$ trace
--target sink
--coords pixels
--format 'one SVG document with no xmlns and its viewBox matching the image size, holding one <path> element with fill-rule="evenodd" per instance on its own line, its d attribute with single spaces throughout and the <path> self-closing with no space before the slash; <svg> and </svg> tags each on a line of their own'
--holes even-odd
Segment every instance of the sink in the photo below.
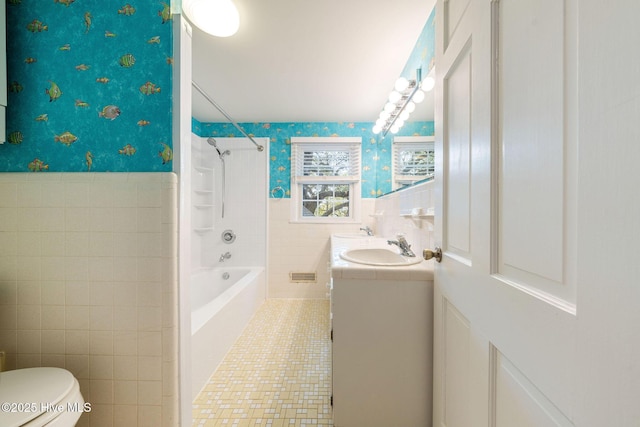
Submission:
<svg viewBox="0 0 640 427">
<path fill-rule="evenodd" d="M 423 260 L 419 257 L 405 257 L 393 251 L 382 248 L 367 248 L 365 249 L 356 249 L 348 250 L 340 254 L 340 257 L 344 260 L 361 264 L 379 266 L 405 266 L 417 264 Z"/>
</svg>

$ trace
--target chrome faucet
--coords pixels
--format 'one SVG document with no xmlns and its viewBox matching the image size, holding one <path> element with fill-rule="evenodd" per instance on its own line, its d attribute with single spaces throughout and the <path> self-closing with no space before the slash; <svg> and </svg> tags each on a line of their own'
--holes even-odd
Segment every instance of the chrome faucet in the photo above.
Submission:
<svg viewBox="0 0 640 427">
<path fill-rule="evenodd" d="M 230 259 L 231 257 L 231 253 L 229 252 L 225 252 L 227 253 L 222 254 L 219 259 L 219 262 L 223 262 L 227 259 Z"/>
<path fill-rule="evenodd" d="M 411 249 L 411 244 L 410 246 L 404 237 L 405 236 L 399 235 L 398 236 L 398 240 L 389 240 L 386 242 L 390 245 L 395 245 L 399 247 L 401 251 L 401 255 L 408 257 L 414 257 L 416 256 L 412 250 Z"/>
<path fill-rule="evenodd" d="M 368 236 L 373 236 L 374 234 L 373 230 L 368 226 L 364 227 L 360 227 L 362 228 L 358 229 L 366 232 Z"/>
</svg>

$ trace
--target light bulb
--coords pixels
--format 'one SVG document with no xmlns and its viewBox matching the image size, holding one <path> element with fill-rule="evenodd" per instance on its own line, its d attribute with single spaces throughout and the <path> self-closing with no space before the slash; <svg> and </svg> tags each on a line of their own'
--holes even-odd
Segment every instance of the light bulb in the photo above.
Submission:
<svg viewBox="0 0 640 427">
<path fill-rule="evenodd" d="M 396 105 L 390 102 L 388 102 L 384 107 L 384 111 L 388 112 L 389 113 L 393 112 L 396 108 Z"/>
<path fill-rule="evenodd" d="M 414 95 L 412 99 L 415 103 L 420 103 L 425 99 L 425 95 L 423 91 L 419 90 L 417 90 Z"/>
<path fill-rule="evenodd" d="M 239 26 L 239 14 L 237 9 L 232 0 L 184 0 L 182 4 L 182 10 L 192 23 L 203 31 L 211 35 L 221 37 L 227 37 L 237 33 Z"/>
<path fill-rule="evenodd" d="M 398 126 L 394 124 L 390 129 L 390 131 L 392 134 L 396 134 L 399 130 L 399 127 Z"/>
<path fill-rule="evenodd" d="M 414 102 L 410 101 L 406 104 L 405 109 L 405 111 L 409 112 L 407 113 L 412 113 L 414 112 L 416 107 Z"/>
<path fill-rule="evenodd" d="M 406 109 L 401 112 L 399 117 L 404 121 L 405 121 L 409 118 L 410 114 Z"/>
<path fill-rule="evenodd" d="M 422 81 L 420 86 L 423 91 L 428 92 L 432 90 L 434 88 L 435 84 L 435 80 L 431 77 L 428 76 Z"/>
<path fill-rule="evenodd" d="M 403 119 L 399 118 L 398 118 L 394 124 L 398 129 L 402 127 L 404 125 L 405 121 Z"/>
<path fill-rule="evenodd" d="M 379 118 L 385 121 L 390 117 L 390 113 L 385 111 L 381 111 Z"/>
<path fill-rule="evenodd" d="M 382 129 L 383 128 L 377 125 L 375 125 L 374 127 L 373 125 L 372 132 L 375 134 L 379 134 L 381 131 Z"/>
<path fill-rule="evenodd" d="M 375 122 L 376 124 L 376 126 L 381 128 L 385 125 L 386 121 L 381 118 L 380 118 Z"/>
<path fill-rule="evenodd" d="M 402 77 L 399 77 L 394 86 L 396 91 L 401 92 L 405 91 L 408 87 L 409 86 L 409 82 L 406 78 Z"/>
<path fill-rule="evenodd" d="M 388 98 L 389 102 L 396 104 L 401 98 L 402 96 L 399 92 L 395 91 L 392 91 L 389 96 Z"/>
</svg>

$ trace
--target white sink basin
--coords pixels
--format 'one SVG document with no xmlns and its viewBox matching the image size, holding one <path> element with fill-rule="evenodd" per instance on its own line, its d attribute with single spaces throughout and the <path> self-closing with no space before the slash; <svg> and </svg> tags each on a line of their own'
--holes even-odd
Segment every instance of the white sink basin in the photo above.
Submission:
<svg viewBox="0 0 640 427">
<path fill-rule="evenodd" d="M 368 248 L 366 249 L 356 249 L 348 250 L 340 254 L 340 257 L 344 260 L 356 263 L 368 265 L 383 266 L 405 266 L 417 264 L 423 260 L 419 257 L 405 257 L 397 253 L 387 249 L 379 248 Z"/>
</svg>

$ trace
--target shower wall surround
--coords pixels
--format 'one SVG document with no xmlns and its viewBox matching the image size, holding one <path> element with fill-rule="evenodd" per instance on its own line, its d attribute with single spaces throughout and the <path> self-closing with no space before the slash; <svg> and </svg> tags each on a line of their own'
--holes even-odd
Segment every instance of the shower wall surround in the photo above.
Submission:
<svg viewBox="0 0 640 427">
<path fill-rule="evenodd" d="M 0 171 L 9 172 L 47 171 L 52 172 L 170 172 L 172 168 L 172 95 L 173 38 L 170 0 L 147 2 L 106 2 L 98 0 L 66 1 L 21 0 L 7 2 L 7 72 L 8 76 L 7 143 L 0 145 Z"/>
<path fill-rule="evenodd" d="M 176 426 L 178 417 L 177 356 L 177 176 L 172 173 L 48 173 L 39 174 L 0 173 L 0 349 L 7 351 L 8 369 L 38 366 L 55 366 L 68 369 L 78 378 L 83 396 L 92 406 L 92 411 L 83 415 L 78 425 L 96 427 L 137 426 Z"/>
</svg>

